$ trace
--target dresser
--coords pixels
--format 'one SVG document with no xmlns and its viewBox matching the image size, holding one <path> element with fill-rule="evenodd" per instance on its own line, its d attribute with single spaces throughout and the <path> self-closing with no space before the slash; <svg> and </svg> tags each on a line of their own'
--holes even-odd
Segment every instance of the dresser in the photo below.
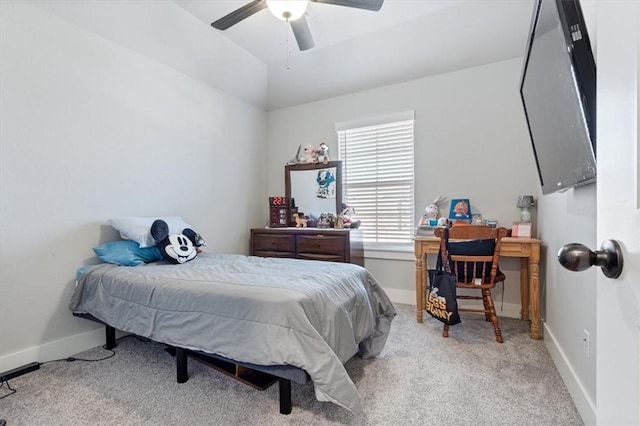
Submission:
<svg viewBox="0 0 640 426">
<path fill-rule="evenodd" d="M 352 263 L 364 266 L 364 255 L 360 230 L 340 229 L 306 228 L 263 228 L 261 229 L 251 229 L 250 254 L 254 256 L 291 258 Z"/>
</svg>

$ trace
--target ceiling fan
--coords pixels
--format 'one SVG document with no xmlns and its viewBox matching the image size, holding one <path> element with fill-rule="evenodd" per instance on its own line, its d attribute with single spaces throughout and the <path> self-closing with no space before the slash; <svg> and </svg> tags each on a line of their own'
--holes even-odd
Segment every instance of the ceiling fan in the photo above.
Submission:
<svg viewBox="0 0 640 426">
<path fill-rule="evenodd" d="M 309 1 L 374 11 L 380 10 L 384 0 L 255 0 L 219 19 L 211 24 L 215 28 L 221 30 L 225 30 L 245 19 L 262 10 L 267 7 L 273 15 L 280 19 L 289 23 L 301 51 L 307 50 L 315 46 L 314 41 L 306 19 L 304 15 L 308 5 Z"/>
</svg>

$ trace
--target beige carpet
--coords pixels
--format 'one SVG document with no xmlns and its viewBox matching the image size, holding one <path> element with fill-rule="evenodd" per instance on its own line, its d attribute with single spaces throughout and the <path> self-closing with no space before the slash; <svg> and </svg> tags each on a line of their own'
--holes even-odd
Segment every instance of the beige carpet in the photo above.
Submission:
<svg viewBox="0 0 640 426">
<path fill-rule="evenodd" d="M 193 360 L 189 362 L 189 382 L 176 384 L 174 359 L 164 351 L 164 345 L 127 338 L 120 341 L 114 357 L 98 362 L 56 362 L 42 365 L 41 369 L 9 381 L 16 393 L 0 400 L 0 419 L 5 419 L 8 426 L 29 425 L 348 425 L 579 425 L 583 423 L 542 341 L 531 340 L 528 335 L 529 323 L 509 318 L 500 318 L 505 344 L 496 344 L 491 325 L 480 315 L 463 314 L 463 323 L 451 328 L 450 339 L 441 338 L 441 324 L 427 316 L 422 325 L 415 322 L 415 306 L 396 305 L 398 312 L 385 350 L 379 358 L 366 360 L 356 357 L 347 364 L 347 369 L 362 394 L 365 416 L 359 417 L 336 405 L 316 401 L 311 385 L 292 385 L 293 412 L 286 416 L 279 414 L 278 385 L 261 392 L 241 384 Z M 109 353 L 99 347 L 77 356 L 96 359 Z M 0 396 L 7 394 L 6 386 L 0 389 Z"/>
</svg>

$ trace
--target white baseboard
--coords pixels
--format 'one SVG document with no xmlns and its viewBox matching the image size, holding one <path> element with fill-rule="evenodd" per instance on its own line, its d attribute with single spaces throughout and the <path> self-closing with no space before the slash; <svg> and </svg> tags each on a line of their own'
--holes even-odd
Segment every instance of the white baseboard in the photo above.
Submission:
<svg viewBox="0 0 640 426">
<path fill-rule="evenodd" d="M 545 322 L 543 322 L 544 336 L 544 342 L 562 378 L 570 393 L 580 415 L 586 426 L 596 425 L 596 407 L 593 401 L 589 396 L 579 378 L 576 374 L 564 353 L 558 345 L 554 335 Z"/>
<path fill-rule="evenodd" d="M 32 362 L 38 362 L 40 363 L 52 360 L 63 359 L 76 354 L 106 343 L 105 330 L 103 326 L 99 328 L 78 334 L 70 336 L 21 351 L 0 357 L 0 373 L 5 372 Z"/>
<path fill-rule="evenodd" d="M 415 291 L 411 290 L 405 290 L 389 288 L 385 288 L 384 290 L 389 297 L 392 303 L 407 304 L 416 306 L 416 298 Z M 520 318 L 520 304 L 508 303 L 502 303 L 496 300 L 495 303 L 496 309 L 498 316 L 501 316 L 513 318 Z M 459 301 L 459 306 L 478 307 L 482 306 L 480 302 L 463 301 Z"/>
<path fill-rule="evenodd" d="M 384 288 L 385 293 L 387 294 L 392 303 L 407 304 L 416 306 L 416 295 L 415 291 L 404 290 L 398 289 L 388 288 Z"/>
</svg>

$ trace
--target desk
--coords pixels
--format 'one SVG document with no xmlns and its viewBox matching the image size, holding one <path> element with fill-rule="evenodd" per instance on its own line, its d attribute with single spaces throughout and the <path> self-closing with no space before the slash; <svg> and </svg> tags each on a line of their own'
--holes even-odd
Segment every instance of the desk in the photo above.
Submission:
<svg viewBox="0 0 640 426">
<path fill-rule="evenodd" d="M 521 259 L 520 275 L 521 297 L 521 320 L 529 320 L 529 303 L 531 311 L 531 325 L 530 334 L 532 339 L 541 339 L 539 312 L 540 301 L 539 296 L 539 278 L 540 240 L 531 238 L 522 238 L 506 237 L 502 239 L 500 257 L 515 257 Z M 416 284 L 417 322 L 422 323 L 426 296 L 426 260 L 428 254 L 438 254 L 440 241 L 438 237 L 423 237 L 417 236 L 414 241 L 415 245 L 416 269 Z"/>
</svg>

